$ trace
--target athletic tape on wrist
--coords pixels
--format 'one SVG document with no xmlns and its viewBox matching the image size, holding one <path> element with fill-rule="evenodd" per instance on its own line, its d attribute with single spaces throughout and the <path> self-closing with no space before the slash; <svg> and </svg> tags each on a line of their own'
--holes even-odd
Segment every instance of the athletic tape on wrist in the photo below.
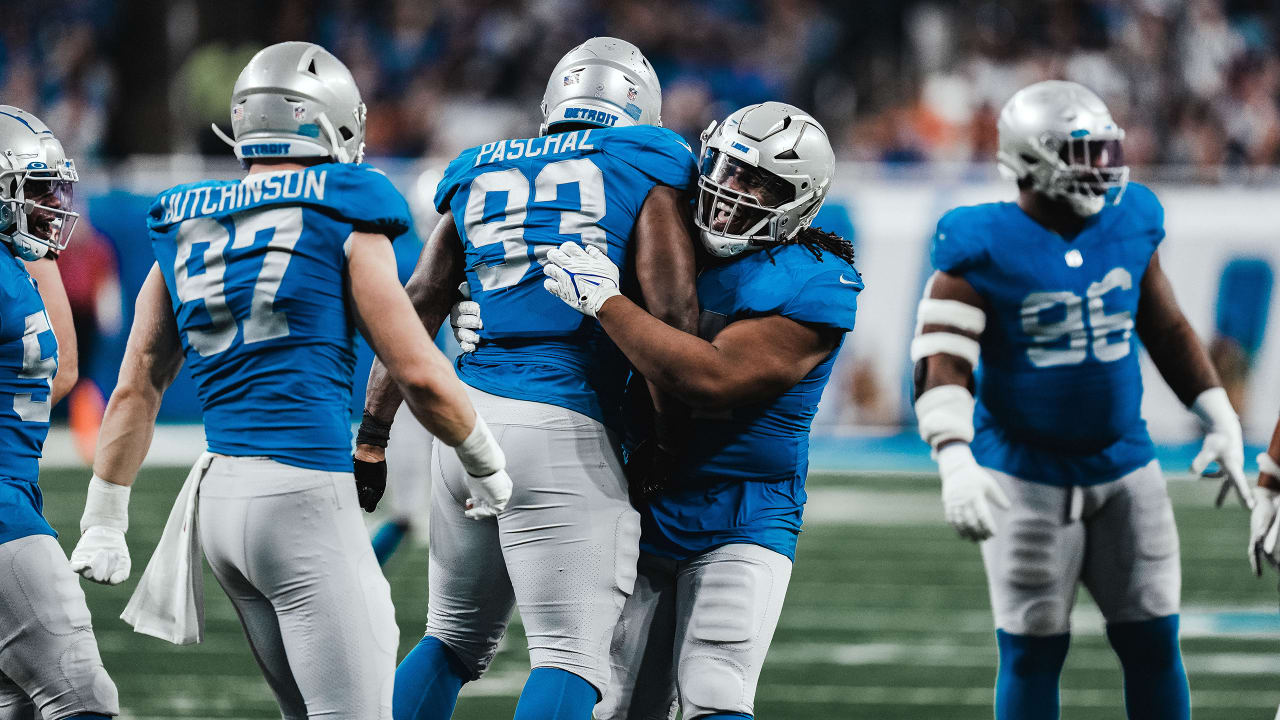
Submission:
<svg viewBox="0 0 1280 720">
<path fill-rule="evenodd" d="M 454 449 L 466 472 L 475 477 L 484 477 L 505 468 L 505 455 L 482 418 L 477 414 L 474 428 L 465 440 Z"/>
<path fill-rule="evenodd" d="M 369 445 L 384 448 L 388 446 L 391 423 L 385 423 L 365 410 L 357 434 L 356 445 Z"/>
<path fill-rule="evenodd" d="M 114 528 L 126 533 L 128 526 L 128 505 L 131 488 L 106 481 L 94 474 L 89 484 L 85 507 L 80 524 L 82 533 L 92 526 L 102 526 Z"/>
<path fill-rule="evenodd" d="M 935 449 L 944 442 L 951 441 L 971 442 L 974 436 L 973 415 L 975 401 L 972 395 L 966 388 L 951 384 L 934 387 L 922 394 L 915 404 L 915 408 L 920 436 Z"/>
</svg>

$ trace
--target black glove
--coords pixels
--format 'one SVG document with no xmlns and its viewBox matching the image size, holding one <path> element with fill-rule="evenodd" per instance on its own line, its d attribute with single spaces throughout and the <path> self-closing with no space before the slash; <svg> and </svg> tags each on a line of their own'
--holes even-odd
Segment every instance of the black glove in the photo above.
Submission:
<svg viewBox="0 0 1280 720">
<path fill-rule="evenodd" d="M 639 506 L 647 503 L 670 488 L 672 472 L 676 465 L 676 459 L 674 455 L 654 440 L 649 439 L 641 442 L 628 453 L 624 466 L 624 473 L 628 482 L 630 496 L 633 504 Z"/>
<path fill-rule="evenodd" d="M 364 461 L 353 457 L 355 483 L 359 504 L 363 510 L 370 513 L 375 510 L 386 489 L 387 465 L 385 460 L 376 462 Z"/>
</svg>

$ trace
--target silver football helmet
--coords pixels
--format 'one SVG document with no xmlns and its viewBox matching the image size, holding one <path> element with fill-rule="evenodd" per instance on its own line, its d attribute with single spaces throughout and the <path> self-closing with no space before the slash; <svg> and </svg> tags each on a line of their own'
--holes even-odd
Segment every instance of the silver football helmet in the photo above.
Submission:
<svg viewBox="0 0 1280 720">
<path fill-rule="evenodd" d="M 1004 106 L 998 120 L 999 149 L 997 157 L 1003 172 L 1020 181 L 1028 179 L 1036 192 L 1067 202 L 1078 215 L 1088 217 L 1100 212 L 1108 202 L 1118 203 L 1129 179 L 1129 168 L 1124 165 L 1122 146 L 1124 131 L 1115 122 L 1103 101 L 1092 91 L 1077 83 L 1053 80 L 1036 83 L 1017 92 Z"/>
<path fill-rule="evenodd" d="M 74 162 L 66 156 L 63 146 L 44 123 L 28 112 L 12 106 L 0 105 L 0 232 L 0 240 L 9 245 L 17 256 L 28 261 L 59 253 L 66 248 L 79 215 L 71 210 L 72 188 L 78 177 Z"/>
<path fill-rule="evenodd" d="M 351 73 L 343 63 L 321 46 L 305 42 L 284 42 L 266 47 L 255 55 L 241 72 L 234 86 L 231 104 L 232 137 L 228 137 L 215 123 L 213 131 L 232 147 L 242 161 L 261 157 L 284 158 L 330 158 L 337 162 L 362 162 L 367 111 Z"/>
<path fill-rule="evenodd" d="M 548 82 L 541 105 L 544 119 L 539 132 L 544 135 L 555 125 L 561 123 L 578 123 L 602 127 L 620 127 L 640 125 L 660 126 L 661 89 L 656 73 L 638 48 L 626 41 L 610 37 L 593 37 L 571 50 L 558 62 Z"/>
<path fill-rule="evenodd" d="M 795 106 L 773 101 L 741 108 L 719 125 L 713 122 L 702 135 L 701 168 L 695 221 L 706 249 L 715 256 L 731 257 L 752 247 L 785 242 L 811 223 L 829 191 L 834 172 L 834 154 L 824 128 L 812 117 Z"/>
</svg>

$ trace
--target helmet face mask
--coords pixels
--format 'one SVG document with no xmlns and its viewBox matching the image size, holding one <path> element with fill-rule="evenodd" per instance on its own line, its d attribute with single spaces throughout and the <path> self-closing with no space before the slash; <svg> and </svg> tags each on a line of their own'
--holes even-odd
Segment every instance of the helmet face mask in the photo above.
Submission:
<svg viewBox="0 0 1280 720">
<path fill-rule="evenodd" d="M 765 242 L 772 240 L 771 221 L 779 216 L 781 206 L 795 199 L 794 186 L 771 172 L 709 148 L 705 154 L 699 179 L 699 192 L 697 214 L 699 227 L 728 238 Z"/>
<path fill-rule="evenodd" d="M 61 144 L 47 127 L 35 116 L 10 106 L 0 106 L 0 240 L 6 243 L 19 258 L 30 261 L 62 252 L 67 247 L 79 216 L 72 208 L 73 186 L 79 179 L 74 162 L 66 157 Z"/>
<path fill-rule="evenodd" d="M 755 248 L 787 242 L 810 223 L 824 201 L 834 173 L 834 155 L 824 129 L 812 117 L 792 105 L 770 102 L 739 109 L 721 124 L 712 124 L 703 134 L 703 158 L 699 179 L 699 193 L 695 219 L 705 250 L 718 257 L 731 257 Z"/>
<path fill-rule="evenodd" d="M 1119 203 L 1129 178 L 1129 168 L 1124 165 L 1123 146 L 1124 131 L 1116 125 L 1102 100 L 1082 85 L 1061 81 L 1045 81 L 1027 87 L 1015 94 L 1002 110 L 998 125 L 1000 139 L 998 157 L 1002 170 L 1020 181 L 1028 181 L 1034 191 L 1052 199 L 1064 202 L 1080 217 L 1092 217 L 1109 204 Z"/>
</svg>

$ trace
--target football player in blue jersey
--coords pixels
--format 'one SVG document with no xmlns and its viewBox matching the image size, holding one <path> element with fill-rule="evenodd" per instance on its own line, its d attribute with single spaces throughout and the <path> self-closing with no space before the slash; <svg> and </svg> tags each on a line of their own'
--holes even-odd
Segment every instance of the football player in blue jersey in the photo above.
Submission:
<svg viewBox="0 0 1280 720">
<path fill-rule="evenodd" d="M 140 292 L 126 353 L 103 423 L 75 557 L 84 577 L 113 585 L 127 578 L 131 566 L 124 538 L 130 487 L 146 454 L 163 393 L 185 361 L 198 387 L 209 450 L 194 467 L 186 487 L 195 500 L 176 509 L 180 527 L 194 527 L 214 575 L 235 606 L 258 662 L 286 718 L 389 718 L 398 634 L 390 594 L 371 549 L 352 472 L 349 402 L 355 363 L 354 340 L 357 323 L 401 389 L 416 417 L 455 452 L 461 492 L 473 496 L 471 516 L 489 516 L 502 510 L 510 490 L 501 449 L 468 400 L 450 365 L 425 333 L 399 281 L 390 240 L 409 230 L 408 205 L 381 172 L 362 162 L 366 111 L 349 70 L 329 52 L 314 44 L 290 41 L 264 48 L 248 63 L 235 84 L 231 107 L 234 151 L 248 170 L 244 179 L 183 184 L 160 194 L 147 218 L 156 261 Z M 177 572 L 152 562 L 126 615 L 179 615 L 187 608 L 161 603 Z M 156 634 L 157 627 L 138 620 L 136 629 Z M 166 557 L 167 531 L 154 557 Z M 142 594 L 153 578 L 159 595 Z M 197 554 L 190 572 L 201 573 Z"/>
<path fill-rule="evenodd" d="M 7 569 L 0 587 L 0 626 L 4 626 L 0 650 L 0 718 L 30 720 L 41 717 L 104 720 L 119 713 L 117 690 L 103 667 L 83 593 L 43 513 L 38 464 L 49 427 L 50 409 L 68 388 L 57 387 L 60 348 L 42 297 L 49 290 L 38 287 L 24 263 L 44 263 L 66 248 L 79 215 L 70 209 L 72 185 L 79 180 L 75 166 L 51 131 L 33 115 L 15 107 L 0 104 L 0 256 L 0 292 L 5 298 L 0 310 L 0 460 L 0 565 Z"/>
<path fill-rule="evenodd" d="M 636 47 L 619 39 L 592 38 L 562 57 L 551 76 L 543 99 L 544 133 L 536 138 L 499 140 L 466 150 L 448 166 L 434 199 L 443 217 L 427 241 L 408 289 L 428 330 L 435 331 L 449 312 L 460 280 L 466 280 L 473 298 L 487 309 L 480 347 L 459 359 L 456 369 L 517 471 L 509 507 L 492 523 L 461 523 L 460 467 L 448 456 L 434 462 L 430 526 L 429 617 L 425 636 L 397 670 L 394 710 L 398 720 L 450 717 L 461 685 L 485 672 L 516 605 L 520 608 L 533 668 L 522 692 L 515 717 L 586 719 L 609 682 L 608 656 L 611 633 L 634 582 L 640 519 L 629 503 L 616 432 L 628 365 L 596 324 L 542 291 L 541 265 L 548 252 L 573 238 L 600 250 L 622 267 L 630 291 L 658 316 L 690 330 L 696 325 L 693 244 L 681 207 L 698 173 L 691 150 L 675 133 L 659 127 L 661 89 L 652 67 Z M 376 363 L 370 378 L 362 438 L 384 437 L 399 403 L 399 394 Z M 361 442 L 356 458 L 367 461 L 376 486 L 383 447 Z"/>
<path fill-rule="evenodd" d="M 939 465 L 946 518 L 963 537 L 982 543 L 1000 654 L 995 709 L 999 720 L 1058 718 L 1058 679 L 1069 645 L 1070 615 L 1079 583 L 1084 583 L 1104 616 L 1108 638 L 1123 667 L 1125 700 L 1129 718 L 1189 718 L 1188 688 L 1178 642 L 1180 579 L 1178 542 L 1170 500 L 1140 411 L 1142 385 L 1134 331 L 1174 393 L 1204 422 L 1208 434 L 1192 468 L 1198 473 L 1216 461 L 1226 476 L 1219 502 L 1233 487 L 1247 506 L 1253 504 L 1244 480 L 1241 426 L 1204 349 L 1180 310 L 1156 252 L 1164 233 L 1162 207 L 1150 189 L 1129 180 L 1122 156 L 1123 133 L 1097 95 L 1075 83 L 1048 80 L 1020 90 L 1004 107 L 998 121 L 1000 166 L 1018 180 L 1018 201 L 956 208 L 940 219 L 932 245 L 933 273 L 920 303 L 911 356 L 917 364 L 917 412 L 920 434 L 933 448 Z"/>
<path fill-rule="evenodd" d="M 674 717 L 677 698 L 685 719 L 751 719 L 757 683 L 781 611 L 794 560 L 804 503 L 810 426 L 844 337 L 853 327 L 862 279 L 853 265 L 853 248 L 847 241 L 809 226 L 830 188 L 835 158 L 823 127 L 807 113 L 784 103 L 769 102 L 740 109 L 704 134 L 696 223 L 709 258 L 697 281 L 701 314 L 697 336 L 664 324 L 619 292 L 619 270 L 599 249 L 569 243 L 547 256 L 545 289 L 597 320 L 641 375 L 694 409 L 689 442 L 677 456 L 655 463 L 644 461 L 645 437 L 632 433 L 628 443 L 640 474 L 645 473 L 639 577 L 616 631 L 611 662 L 614 681 L 595 715 L 602 720 Z"/>
</svg>

